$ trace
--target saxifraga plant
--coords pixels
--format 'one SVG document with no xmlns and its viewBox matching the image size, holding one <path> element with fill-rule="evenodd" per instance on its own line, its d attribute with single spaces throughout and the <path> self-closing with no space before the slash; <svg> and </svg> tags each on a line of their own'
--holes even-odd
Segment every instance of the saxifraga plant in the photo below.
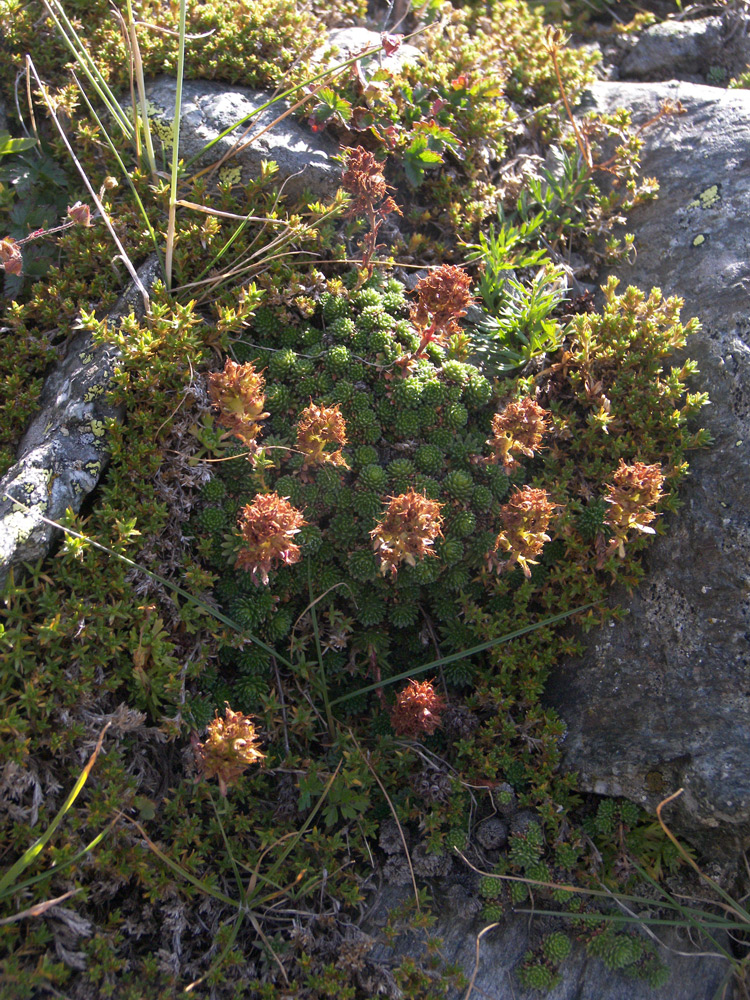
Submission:
<svg viewBox="0 0 750 1000">
<path fill-rule="evenodd" d="M 225 442 L 217 479 L 205 486 L 205 504 L 193 523 L 201 551 L 221 577 L 216 593 L 227 613 L 270 646 L 312 649 L 316 627 L 308 606 L 314 600 L 331 700 L 348 701 L 348 712 L 362 713 L 369 700 L 355 695 L 365 679 L 384 681 L 410 663 L 426 661 L 420 629 L 445 653 L 455 653 L 524 623 L 541 594 L 545 611 L 556 611 L 554 594 L 578 562 L 619 572 L 619 531 L 625 531 L 629 546 L 661 497 L 658 487 L 642 510 L 614 517 L 615 461 L 604 456 L 611 439 L 601 434 L 580 474 L 592 477 L 586 489 L 603 500 L 582 510 L 566 475 L 556 482 L 543 474 L 548 446 L 553 471 L 562 453 L 554 439 L 562 416 L 533 402 L 533 383 L 490 383 L 477 367 L 447 357 L 440 326 L 445 293 L 428 309 L 424 304 L 437 287 L 438 269 L 422 287 L 422 299 L 409 312 L 402 285 L 393 279 L 373 278 L 356 291 L 339 281 L 330 281 L 313 316 L 277 318 L 271 309 L 258 309 L 251 336 L 233 343 L 237 361 L 265 374 L 265 396 L 248 403 L 254 415 L 263 407 L 270 415 L 254 425 L 253 442 Z M 226 650 L 223 658 L 243 708 L 252 710 L 271 665 L 266 654 Z M 470 683 L 476 667 L 465 664 L 445 669 L 444 682 L 455 691 Z M 313 405 L 318 416 L 314 463 L 302 429 Z M 369 693 L 370 708 L 388 729 L 383 690 Z M 649 456 L 651 475 L 664 482 L 659 462 L 669 460 L 669 448 Z M 269 533 L 272 522 L 280 527 L 277 542 Z M 261 520 L 260 502 L 270 506 Z M 563 597 L 564 610 L 576 606 Z"/>
</svg>

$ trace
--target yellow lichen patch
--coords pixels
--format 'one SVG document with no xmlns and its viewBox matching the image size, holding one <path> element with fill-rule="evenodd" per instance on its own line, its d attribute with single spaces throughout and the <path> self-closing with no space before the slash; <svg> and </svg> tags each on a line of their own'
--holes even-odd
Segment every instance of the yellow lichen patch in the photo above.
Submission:
<svg viewBox="0 0 750 1000">
<path fill-rule="evenodd" d="M 102 385 L 92 385 L 86 392 L 84 396 L 84 402 L 89 402 L 101 396 L 105 391 L 105 387 Z"/>
<path fill-rule="evenodd" d="M 164 147 L 171 147 L 172 143 L 172 124 L 162 118 L 150 117 L 150 122 L 153 134 L 158 138 Z"/>
<path fill-rule="evenodd" d="M 218 170 L 218 179 L 221 184 L 233 185 L 241 183 L 241 168 L 236 165 L 227 165 Z"/>
<path fill-rule="evenodd" d="M 147 113 L 152 134 L 158 138 L 164 147 L 171 147 L 172 143 L 172 123 L 165 116 L 166 113 L 164 109 L 150 101 L 147 101 L 146 106 Z"/>
<path fill-rule="evenodd" d="M 691 244 L 695 247 L 701 246 L 705 241 L 705 237 L 702 233 L 695 236 Z"/>
<path fill-rule="evenodd" d="M 702 192 L 688 204 L 687 208 L 698 208 L 707 209 L 714 208 L 721 200 L 721 195 L 718 184 L 713 184 L 707 188 Z"/>
<path fill-rule="evenodd" d="M 92 434 L 97 438 L 101 438 L 105 436 L 106 432 L 106 428 L 104 423 L 100 420 L 92 420 L 90 426 Z"/>
</svg>

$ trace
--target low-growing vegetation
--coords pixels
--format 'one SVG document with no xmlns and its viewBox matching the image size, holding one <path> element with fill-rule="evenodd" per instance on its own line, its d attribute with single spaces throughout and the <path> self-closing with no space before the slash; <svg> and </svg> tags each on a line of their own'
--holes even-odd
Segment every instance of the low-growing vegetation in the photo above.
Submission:
<svg viewBox="0 0 750 1000">
<path fill-rule="evenodd" d="M 632 245 L 614 227 L 654 186 L 638 177 L 639 136 L 625 113 L 570 126 L 566 112 L 592 65 L 522 3 L 498 0 L 486 5 L 426 4 L 406 22 L 427 58 L 398 72 L 352 73 L 308 87 L 299 119 L 341 141 L 342 190 L 330 201 L 286 199 L 272 164 L 245 186 L 173 169 L 179 204 L 165 176 L 106 139 L 104 122 L 86 119 L 64 69 L 70 56 L 53 21 L 60 6 L 12 5 L 2 83 L 8 96 L 26 49 L 52 91 L 45 102 L 64 125 L 101 205 L 89 215 L 74 203 L 88 198 L 35 94 L 39 145 L 0 165 L 1 203 L 15 213 L 0 250 L 6 273 L 0 414 L 5 471 L 60 347 L 78 330 L 118 346 L 119 360 L 110 397 L 125 415 L 107 424 L 111 458 L 107 474 L 47 560 L 13 572 L 5 592 L 2 631 L 0 797 L 3 988 L 10 997 L 171 997 L 344 998 L 449 996 L 462 979 L 427 935 L 424 953 L 387 965 L 369 960 L 375 939 L 360 926 L 370 889 L 384 868 L 414 896 L 391 914 L 380 939 L 395 940 L 403 927 L 431 927 L 429 876 L 447 877 L 453 858 L 473 875 L 481 925 L 502 920 L 528 899 L 571 914 L 565 926 L 541 936 L 516 972 L 521 986 L 551 988 L 576 939 L 607 965 L 660 985 L 665 973 L 649 940 L 609 919 L 601 899 L 559 885 L 632 890 L 642 870 L 657 881 L 680 863 L 680 851 L 632 802 L 591 801 L 560 768 L 563 722 L 540 701 L 552 667 L 580 649 L 580 635 L 617 614 L 604 600 L 613 583 L 634 587 L 642 577 L 640 555 L 678 501 L 690 451 L 706 444 L 692 362 L 672 360 L 697 325 L 680 321 L 681 302 L 607 281 L 597 302 L 588 282 Z M 181 20 L 179 5 L 133 4 L 145 73 L 175 72 L 178 30 L 187 31 L 186 75 L 284 89 L 310 79 L 313 43 L 334 19 L 326 4 L 264 3 L 199 5 Z M 64 7 L 113 91 L 129 88 L 127 36 L 106 6 L 72 2 Z M 149 289 L 149 310 L 113 326 L 105 317 L 129 278 L 102 222 L 107 216 L 135 267 L 168 246 L 169 279 Z M 477 854 L 475 827 L 494 813 L 526 816 L 500 850 Z M 337 23 L 366 17 L 362 3 L 337 7 Z M 65 800 L 106 728 L 76 800 Z"/>
</svg>

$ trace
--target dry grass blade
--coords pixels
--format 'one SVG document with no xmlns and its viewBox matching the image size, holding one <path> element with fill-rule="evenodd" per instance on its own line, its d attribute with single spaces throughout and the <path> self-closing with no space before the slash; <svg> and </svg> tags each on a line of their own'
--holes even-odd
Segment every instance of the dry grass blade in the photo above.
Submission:
<svg viewBox="0 0 750 1000">
<path fill-rule="evenodd" d="M 483 936 L 495 927 L 499 926 L 499 922 L 493 922 L 482 929 L 478 934 L 476 938 L 475 953 L 475 965 L 466 991 L 462 1000 L 469 1000 L 470 996 L 474 989 L 474 985 L 478 974 L 480 955 L 480 943 Z"/>
<path fill-rule="evenodd" d="M 72 889 L 60 896 L 53 899 L 42 902 L 17 913 L 9 917 L 0 920 L 0 927 L 22 919 L 41 916 L 50 909 L 81 891 L 80 889 Z"/>
<path fill-rule="evenodd" d="M 661 815 L 662 809 L 682 794 L 685 789 L 681 788 L 663 800 L 656 808 L 657 819 L 663 831 L 677 849 L 681 857 L 690 864 L 697 874 L 717 892 L 725 902 L 723 909 L 732 914 L 750 930 L 750 913 L 735 900 L 711 878 L 703 872 L 701 868 L 685 850 L 666 824 Z"/>
<path fill-rule="evenodd" d="M 123 262 L 130 275 L 132 281 L 142 297 L 146 313 L 150 314 L 150 300 L 149 295 L 116 233 L 112 222 L 100 199 L 90 182 L 68 139 L 46 94 L 46 90 L 39 77 L 31 57 L 27 55 L 27 71 L 33 74 L 53 122 L 96 207 L 101 215 L 119 252 L 118 256 Z"/>
<path fill-rule="evenodd" d="M 143 128 L 146 153 L 153 180 L 156 181 L 156 163 L 147 109 L 147 103 L 145 89 L 145 82 L 141 54 L 136 31 L 136 23 L 133 16 L 131 0 L 127 0 L 128 20 L 126 28 L 132 62 L 132 71 L 136 80 L 141 111 L 140 116 L 136 113 L 136 103 L 134 97 L 132 102 L 136 132 L 136 137 L 139 138 L 139 124 Z"/>
<path fill-rule="evenodd" d="M 421 913 L 421 908 L 419 900 L 419 894 L 414 871 L 405 836 L 395 808 L 380 778 L 377 774 L 370 761 L 369 756 L 364 754 L 350 728 L 349 734 L 362 759 L 382 792 L 385 798 L 398 829 L 399 834 L 404 850 L 410 873 L 414 893 L 417 912 Z"/>
<path fill-rule="evenodd" d="M 191 179 L 195 180 L 207 174 L 211 177 L 217 171 L 231 158 L 237 155 L 255 142 L 274 127 L 296 111 L 311 99 L 322 85 L 316 87 L 313 91 L 294 104 L 258 132 L 245 141 L 242 141 L 251 130 L 250 124 L 237 139 L 232 147 L 217 161 L 194 174 Z"/>
</svg>

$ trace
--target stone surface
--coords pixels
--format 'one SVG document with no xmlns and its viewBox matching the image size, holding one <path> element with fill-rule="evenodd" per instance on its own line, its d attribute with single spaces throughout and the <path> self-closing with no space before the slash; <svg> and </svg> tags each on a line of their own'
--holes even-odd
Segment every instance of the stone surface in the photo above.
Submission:
<svg viewBox="0 0 750 1000">
<path fill-rule="evenodd" d="M 338 153 L 338 146 L 326 136 L 314 133 L 288 116 L 255 140 L 247 142 L 274 122 L 290 105 L 280 101 L 249 119 L 254 112 L 273 97 L 270 93 L 212 81 L 183 81 L 179 155 L 186 163 L 196 157 L 195 167 L 205 167 L 217 162 L 237 144 L 249 142 L 217 172 L 217 177 L 239 183 L 260 175 L 261 161 L 275 161 L 279 169 L 274 179 L 288 195 L 299 196 L 306 188 L 318 196 L 331 196 L 339 186 L 341 167 L 331 159 Z M 176 81 L 170 77 L 161 77 L 147 83 L 146 92 L 155 134 L 169 147 L 175 105 Z M 206 152 L 202 152 L 206 144 L 216 139 L 228 128 L 233 129 Z"/>
<path fill-rule="evenodd" d="M 685 351 L 700 364 L 695 388 L 710 391 L 711 404 L 702 415 L 716 442 L 711 449 L 692 455 L 690 476 L 682 491 L 684 507 L 668 521 L 666 535 L 656 539 L 646 559 L 647 579 L 634 595 L 614 594 L 611 601 L 627 607 L 628 617 L 589 638 L 583 658 L 562 665 L 551 678 L 547 698 L 566 722 L 565 766 L 579 773 L 582 788 L 603 794 L 626 796 L 650 808 L 681 786 L 686 792 L 667 814 L 677 830 L 711 855 L 728 858 L 750 843 L 750 461 L 750 256 L 746 225 L 750 212 L 750 93 L 685 84 L 646 85 L 602 83 L 595 85 L 591 104 L 600 110 L 631 107 L 636 124 L 654 115 L 663 98 L 679 99 L 687 112 L 645 132 L 644 173 L 659 178 L 659 199 L 632 212 L 627 228 L 636 234 L 637 261 L 617 271 L 623 282 L 649 290 L 653 285 L 685 299 L 683 318 L 698 316 L 704 326 Z"/>
<path fill-rule="evenodd" d="M 332 46 L 337 50 L 336 58 L 327 60 L 329 65 L 344 61 L 361 52 L 381 45 L 381 34 L 363 27 L 347 27 L 332 30 L 329 34 L 327 46 L 318 50 L 316 56 L 319 60 L 326 49 Z M 422 58 L 422 54 L 418 48 L 407 43 L 401 45 L 397 51 L 388 56 L 382 51 L 360 62 L 364 74 L 367 78 L 381 68 L 393 73 L 398 72 L 403 66 L 414 63 Z"/>
<path fill-rule="evenodd" d="M 104 420 L 121 415 L 104 401 L 110 384 L 117 352 L 110 344 L 94 346 L 90 333 L 81 333 L 69 343 L 65 359 L 46 380 L 40 398 L 40 408 L 19 445 L 17 462 L 0 481 L 0 589 L 4 586 L 10 569 L 26 562 L 33 562 L 45 555 L 59 531 L 43 519 L 59 521 L 69 507 L 78 513 L 85 498 L 95 487 L 107 462 L 107 436 Z M 138 317 L 143 315 L 143 299 L 131 284 L 107 318 L 113 324 L 133 310 Z M 139 269 L 140 280 L 147 289 L 158 276 L 158 262 L 154 257 Z"/>
<path fill-rule="evenodd" d="M 646 80 L 691 79 L 710 78 L 711 73 L 718 74 L 720 78 L 727 78 L 743 71 L 750 57 L 750 41 L 747 34 L 750 21 L 747 15 L 737 12 L 729 12 L 722 16 L 715 16 L 693 21 L 668 21 L 654 25 L 643 32 L 634 46 L 625 56 L 620 65 L 620 77 Z"/>
<path fill-rule="evenodd" d="M 468 978 L 477 970 L 471 997 L 497 1000 L 658 1000 L 713 1000 L 726 972 L 726 965 L 722 959 L 688 957 L 699 949 L 681 933 L 670 930 L 658 935 L 670 948 L 659 948 L 659 958 L 671 971 L 669 982 L 661 989 L 655 989 L 623 972 L 609 971 L 600 960 L 590 958 L 581 944 L 575 943 L 571 954 L 559 967 L 560 983 L 547 993 L 523 989 L 514 971 L 523 961 L 528 950 L 539 946 L 544 935 L 556 930 L 571 930 L 560 918 L 511 914 L 481 937 L 477 959 L 477 937 L 488 924 L 476 916 L 472 906 L 476 895 L 471 891 L 461 891 L 460 883 L 453 881 L 446 887 L 443 883 L 432 886 L 438 920 L 429 933 L 442 939 L 440 955 L 445 962 L 459 964 Z M 416 958 L 423 953 L 423 938 L 415 933 L 401 933 L 391 948 L 377 943 L 368 956 L 368 964 L 388 968 L 407 955 Z M 387 885 L 371 903 L 371 909 L 361 928 L 374 937 L 386 921 L 388 912 L 409 899 L 409 888 Z M 466 992 L 449 991 L 448 1000 L 463 1000 Z"/>
</svg>

